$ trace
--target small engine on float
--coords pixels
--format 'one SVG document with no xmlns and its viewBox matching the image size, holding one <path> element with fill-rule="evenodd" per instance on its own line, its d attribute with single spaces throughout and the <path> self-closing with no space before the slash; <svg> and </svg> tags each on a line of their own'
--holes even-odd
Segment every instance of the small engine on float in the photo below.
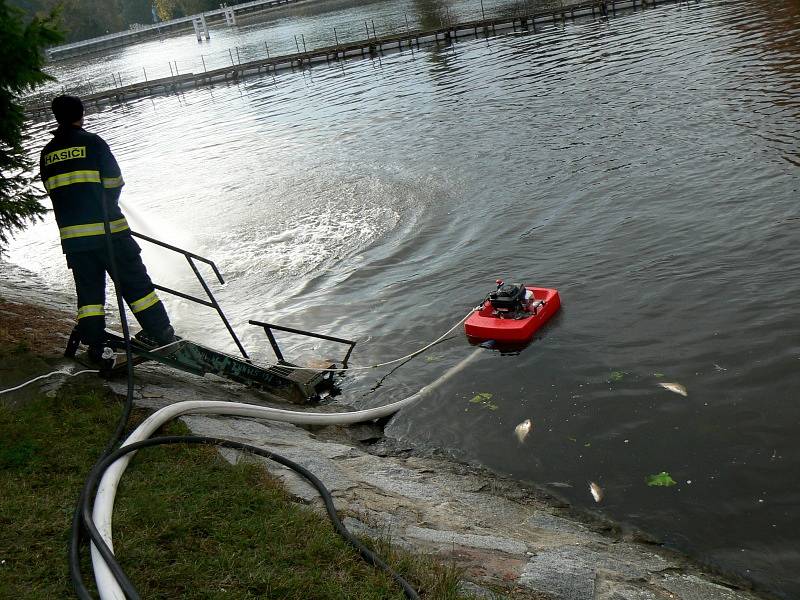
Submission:
<svg viewBox="0 0 800 600">
<path fill-rule="evenodd" d="M 542 303 L 534 301 L 534 293 L 521 283 L 506 284 L 503 280 L 496 280 L 497 289 L 488 295 L 488 300 L 497 315 L 502 318 L 517 318 L 530 316 L 530 311 L 535 314 L 537 306 Z"/>
<path fill-rule="evenodd" d="M 560 298 L 557 289 L 537 287 L 515 283 L 506 285 L 503 280 L 497 279 L 496 289 L 488 294 L 484 301 L 464 321 L 465 332 L 471 340 L 492 340 L 502 343 L 520 344 L 529 342 L 535 332 L 560 309 Z"/>
</svg>

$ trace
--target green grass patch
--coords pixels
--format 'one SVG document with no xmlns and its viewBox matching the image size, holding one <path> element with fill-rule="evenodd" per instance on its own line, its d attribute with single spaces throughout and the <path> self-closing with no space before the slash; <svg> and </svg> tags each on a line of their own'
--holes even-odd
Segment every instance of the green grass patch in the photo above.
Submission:
<svg viewBox="0 0 800 600">
<path fill-rule="evenodd" d="M 281 485 L 270 477 L 262 466 L 246 460 L 232 467 L 214 448 L 182 445 L 151 448 L 139 451 L 122 480 L 114 512 L 115 552 L 143 598 L 401 599 L 404 595 L 393 579 L 365 563 L 350 546 L 335 534 L 327 518 L 291 501 Z M 122 410 L 120 402 L 97 385 L 97 380 L 71 381 L 53 399 L 35 395 L 22 404 L 0 404 L 0 598 L 30 599 L 74 597 L 67 569 L 67 545 L 72 512 L 85 477 L 107 441 Z M 386 540 L 366 541 L 428 598 L 451 599 L 465 597 L 456 593 L 460 574 L 455 567 L 394 549 Z M 181 424 L 172 424 L 164 433 L 188 433 Z M 87 557 L 83 558 L 87 583 L 93 583 Z M 136 422 L 146 415 L 137 412 Z"/>
</svg>

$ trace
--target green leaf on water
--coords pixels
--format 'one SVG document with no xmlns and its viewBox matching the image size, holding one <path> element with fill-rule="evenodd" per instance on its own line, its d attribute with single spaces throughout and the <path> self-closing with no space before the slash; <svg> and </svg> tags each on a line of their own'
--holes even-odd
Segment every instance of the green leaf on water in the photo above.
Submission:
<svg viewBox="0 0 800 600">
<path fill-rule="evenodd" d="M 618 371 L 612 371 L 610 376 L 610 380 L 615 382 L 622 381 L 624 377 L 624 372 Z"/>
<path fill-rule="evenodd" d="M 653 374 L 656 378 L 662 378 L 664 377 L 664 373 L 658 372 L 657 372 Z"/>
<path fill-rule="evenodd" d="M 671 477 L 669 473 L 662 471 L 661 473 L 654 475 L 650 475 L 646 478 L 646 482 L 648 486 L 660 486 L 667 487 L 671 486 L 676 485 L 677 482 Z"/>
<path fill-rule="evenodd" d="M 492 394 L 487 392 L 483 392 L 475 395 L 469 402 L 475 404 L 479 404 L 484 406 L 490 410 L 496 410 L 499 408 L 495 403 L 491 402 Z"/>
</svg>

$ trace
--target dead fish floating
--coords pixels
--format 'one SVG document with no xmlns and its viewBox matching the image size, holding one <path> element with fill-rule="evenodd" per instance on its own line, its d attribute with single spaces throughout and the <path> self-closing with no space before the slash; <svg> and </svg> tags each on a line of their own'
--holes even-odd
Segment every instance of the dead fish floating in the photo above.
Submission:
<svg viewBox="0 0 800 600">
<path fill-rule="evenodd" d="M 594 482 L 589 482 L 589 486 L 590 492 L 595 502 L 597 503 L 601 502 L 604 496 L 603 489 L 599 485 Z"/>
<path fill-rule="evenodd" d="M 525 439 L 532 429 L 533 425 L 531 419 L 527 419 L 516 426 L 514 431 L 519 443 L 523 443 Z"/>
<path fill-rule="evenodd" d="M 671 382 L 660 382 L 657 384 L 667 390 L 685 397 L 688 397 L 688 393 L 686 387 L 679 383 Z"/>
</svg>

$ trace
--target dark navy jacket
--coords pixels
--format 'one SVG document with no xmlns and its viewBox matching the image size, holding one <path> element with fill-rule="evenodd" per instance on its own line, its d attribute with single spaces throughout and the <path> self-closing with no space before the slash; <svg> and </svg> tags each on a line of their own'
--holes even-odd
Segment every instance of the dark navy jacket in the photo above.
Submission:
<svg viewBox="0 0 800 600">
<path fill-rule="evenodd" d="M 113 236 L 130 236 L 130 230 L 118 204 L 119 195 L 124 182 L 118 165 L 106 142 L 98 136 L 75 126 L 61 126 L 53 132 L 53 138 L 42 150 L 40 160 L 41 177 L 52 201 L 55 216 L 60 232 L 62 248 L 65 253 L 99 249 L 104 247 L 103 202 L 106 206 Z"/>
</svg>

